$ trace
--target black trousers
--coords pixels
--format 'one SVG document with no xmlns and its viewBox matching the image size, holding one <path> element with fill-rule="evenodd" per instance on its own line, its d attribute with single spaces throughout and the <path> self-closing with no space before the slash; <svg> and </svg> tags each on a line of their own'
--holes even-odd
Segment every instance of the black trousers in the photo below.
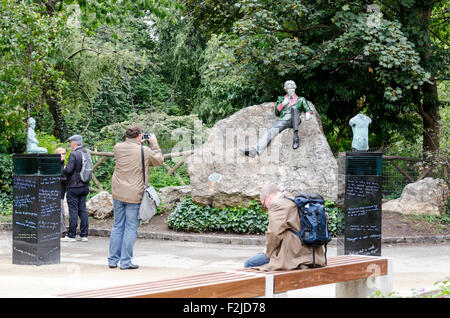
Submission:
<svg viewBox="0 0 450 318">
<path fill-rule="evenodd" d="M 293 128 L 296 133 L 301 121 L 299 112 L 297 107 L 291 107 L 291 118 L 288 120 L 279 120 L 274 123 L 271 128 L 267 129 L 265 134 L 259 139 L 257 143 L 254 147 L 259 155 L 263 152 L 270 143 L 272 139 L 285 129 L 289 128 Z"/>
<path fill-rule="evenodd" d="M 89 186 L 85 186 L 83 187 L 68 187 L 66 195 L 69 212 L 69 227 L 67 235 L 71 238 L 76 238 L 76 233 L 78 221 L 78 216 L 80 219 L 80 237 L 88 237 L 88 217 L 86 209 L 86 198 L 89 192 Z"/>
</svg>

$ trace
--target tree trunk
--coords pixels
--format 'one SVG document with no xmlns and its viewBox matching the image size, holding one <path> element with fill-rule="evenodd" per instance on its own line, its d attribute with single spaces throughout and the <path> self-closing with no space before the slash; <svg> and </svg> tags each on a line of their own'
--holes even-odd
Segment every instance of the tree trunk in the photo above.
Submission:
<svg viewBox="0 0 450 318">
<path fill-rule="evenodd" d="M 59 101 L 49 94 L 48 90 L 44 89 L 43 95 L 51 113 L 54 121 L 53 134 L 58 139 L 62 142 L 66 142 L 68 137 L 67 132 L 67 126 L 60 106 Z"/>
<path fill-rule="evenodd" d="M 440 118 L 437 85 L 435 80 L 432 84 L 425 83 L 422 88 L 423 96 L 422 109 L 420 110 L 420 114 L 423 120 L 423 160 L 427 166 L 432 167 L 436 165 L 435 160 L 439 154 L 440 148 L 439 138 L 440 132 L 440 126 L 439 122 Z"/>
<path fill-rule="evenodd" d="M 426 166 L 431 168 L 426 176 L 431 176 L 433 168 L 436 164 L 436 160 L 440 151 L 439 137 L 440 133 L 440 127 L 439 122 L 440 118 L 438 93 L 436 80 L 432 75 L 431 79 L 432 83 L 425 83 L 422 87 L 423 98 L 422 102 L 422 106 L 419 113 L 423 120 L 423 159 Z M 430 19 L 432 14 L 433 6 L 432 4 L 428 4 L 421 17 L 424 21 L 424 25 L 426 26 L 426 33 L 428 38 L 424 42 L 427 49 L 421 57 L 424 62 L 429 59 L 432 53 L 430 36 Z"/>
<path fill-rule="evenodd" d="M 54 121 L 53 134 L 58 139 L 62 142 L 66 142 L 68 137 L 67 130 L 67 126 L 64 118 L 59 100 L 52 96 L 51 91 L 57 91 L 52 87 L 54 86 L 50 78 L 46 80 L 49 84 L 49 87 L 44 87 L 43 91 L 43 95 L 46 102 L 52 115 Z M 64 1 L 58 0 L 51 0 L 43 2 L 47 9 L 46 13 L 52 18 L 58 10 L 56 7 L 59 1 L 61 7 Z"/>
</svg>

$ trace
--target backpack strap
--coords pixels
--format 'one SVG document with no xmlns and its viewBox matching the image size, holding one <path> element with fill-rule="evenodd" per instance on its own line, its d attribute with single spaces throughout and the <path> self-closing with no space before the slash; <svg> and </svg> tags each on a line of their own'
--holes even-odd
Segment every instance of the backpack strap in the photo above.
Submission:
<svg viewBox="0 0 450 318">
<path fill-rule="evenodd" d="M 313 268 L 315 268 L 315 246 L 312 247 L 313 251 Z"/>
</svg>

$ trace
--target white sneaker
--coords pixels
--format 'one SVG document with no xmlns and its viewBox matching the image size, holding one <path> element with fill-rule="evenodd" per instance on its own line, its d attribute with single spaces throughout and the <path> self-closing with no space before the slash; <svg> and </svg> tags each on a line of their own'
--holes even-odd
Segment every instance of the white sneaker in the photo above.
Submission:
<svg viewBox="0 0 450 318">
<path fill-rule="evenodd" d="M 77 237 L 77 239 L 75 240 L 83 242 L 88 242 L 88 237 Z"/>
<path fill-rule="evenodd" d="M 61 238 L 61 241 L 64 242 L 76 242 L 76 239 L 75 238 L 71 238 L 67 236 L 63 237 L 65 238 Z"/>
</svg>

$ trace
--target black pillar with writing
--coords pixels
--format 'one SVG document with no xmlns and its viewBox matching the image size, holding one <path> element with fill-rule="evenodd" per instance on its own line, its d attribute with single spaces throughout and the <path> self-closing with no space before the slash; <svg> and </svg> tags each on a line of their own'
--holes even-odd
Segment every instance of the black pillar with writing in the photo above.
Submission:
<svg viewBox="0 0 450 318">
<path fill-rule="evenodd" d="M 13 154 L 13 217 L 12 232 L 13 238 L 12 260 L 13 264 L 36 265 L 60 264 L 60 239 L 61 187 L 61 166 L 59 154 Z"/>
<path fill-rule="evenodd" d="M 345 198 L 345 213 L 344 254 L 372 255 L 381 256 L 381 209 L 382 199 L 381 195 L 382 167 L 382 153 L 374 152 L 346 152 Z"/>
</svg>

